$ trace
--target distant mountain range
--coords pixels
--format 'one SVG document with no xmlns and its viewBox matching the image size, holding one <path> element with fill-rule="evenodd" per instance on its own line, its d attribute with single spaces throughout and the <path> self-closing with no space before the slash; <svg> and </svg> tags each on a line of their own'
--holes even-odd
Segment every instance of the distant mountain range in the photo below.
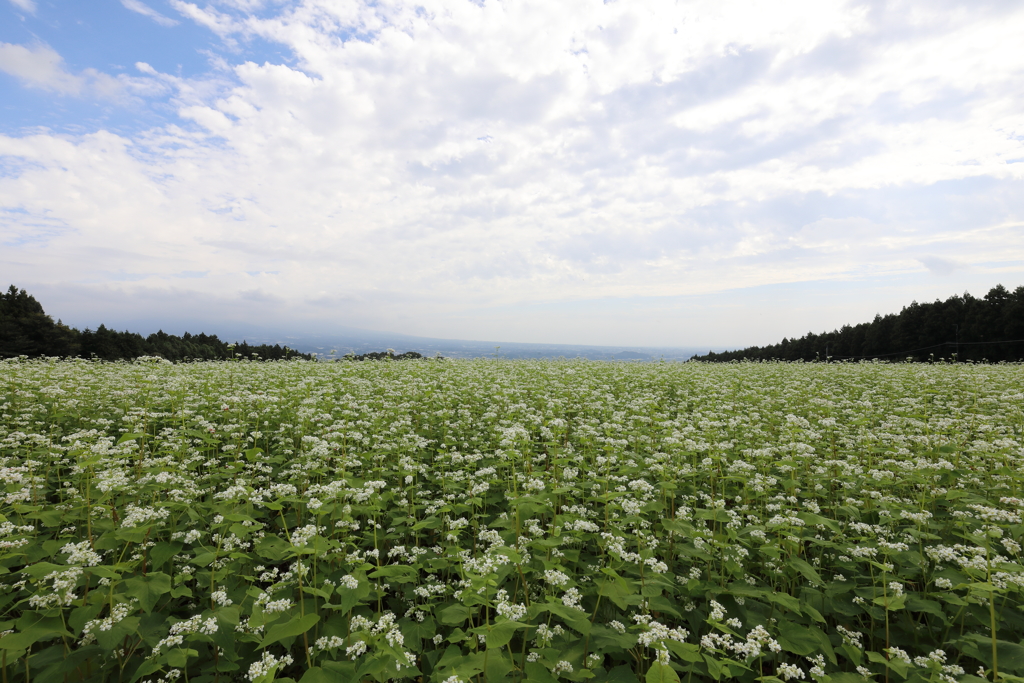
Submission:
<svg viewBox="0 0 1024 683">
<path fill-rule="evenodd" d="M 360 355 L 392 349 L 398 354 L 413 351 L 429 357 L 439 354 L 449 358 L 501 358 L 514 359 L 581 358 L 612 361 L 684 361 L 706 348 L 575 345 L 439 339 L 348 328 L 344 333 L 333 335 L 282 336 L 273 332 L 254 330 L 250 334 L 226 333 L 225 339 L 243 340 L 232 345 L 215 335 L 185 333 L 180 336 L 159 331 L 146 336 L 128 331 L 119 332 L 101 325 L 95 330 L 78 330 L 54 321 L 34 297 L 12 285 L 6 293 L 0 293 L 0 359 L 18 356 L 79 356 L 110 360 L 129 359 L 147 355 L 158 355 L 170 360 L 210 360 L 235 357 L 239 353 L 245 358 L 278 359 L 296 357 L 325 360 L 340 359 L 349 353 Z"/>
<path fill-rule="evenodd" d="M 280 343 L 303 353 L 314 354 L 321 359 L 339 358 L 350 352 L 357 355 L 392 348 L 398 353 L 414 351 L 426 356 L 440 355 L 451 358 L 492 358 L 525 359 L 582 358 L 593 360 L 624 361 L 685 361 L 699 353 L 708 351 L 706 347 L 664 347 L 618 346 L 527 343 L 517 342 L 460 340 L 433 338 L 375 332 L 353 332 L 348 334 L 282 338 L 246 336 L 248 343 Z"/>
</svg>

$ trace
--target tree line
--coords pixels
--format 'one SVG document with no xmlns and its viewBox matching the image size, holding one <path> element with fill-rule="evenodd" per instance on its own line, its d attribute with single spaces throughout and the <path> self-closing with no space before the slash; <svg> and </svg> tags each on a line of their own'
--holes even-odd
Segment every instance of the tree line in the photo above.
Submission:
<svg viewBox="0 0 1024 683">
<path fill-rule="evenodd" d="M 917 361 L 946 360 L 988 362 L 1024 360 L 1024 285 L 1010 291 L 998 284 L 981 299 L 966 293 L 930 303 L 912 303 L 897 314 L 876 315 L 873 321 L 818 334 L 811 332 L 797 339 L 784 338 L 780 343 L 763 347 L 753 346 L 740 350 L 694 356 L 695 360 L 713 361 L 754 360 L 785 360 L 792 361 L 881 359 L 896 361 L 910 359 Z"/>
<path fill-rule="evenodd" d="M 351 352 L 340 358 L 334 359 L 338 361 L 355 361 L 378 360 L 401 360 L 422 359 L 423 355 L 415 351 L 409 351 L 399 354 L 389 348 L 386 352 L 370 352 L 358 355 Z M 442 358 L 438 353 L 437 358 Z"/>
<path fill-rule="evenodd" d="M 185 333 L 181 337 L 160 331 L 144 337 L 140 334 L 126 331 L 120 332 L 108 328 L 101 324 L 96 330 L 87 329 L 83 331 L 68 326 L 46 314 L 41 304 L 24 290 L 11 285 L 8 291 L 0 296 L 0 358 L 50 356 L 95 358 L 103 360 L 129 360 L 143 356 L 160 356 L 170 361 L 199 360 L 220 360 L 241 357 L 246 359 L 277 360 L 296 358 L 311 360 L 313 355 L 300 353 L 286 346 L 262 344 L 253 345 L 246 342 L 231 344 L 221 340 L 215 335 Z"/>
</svg>

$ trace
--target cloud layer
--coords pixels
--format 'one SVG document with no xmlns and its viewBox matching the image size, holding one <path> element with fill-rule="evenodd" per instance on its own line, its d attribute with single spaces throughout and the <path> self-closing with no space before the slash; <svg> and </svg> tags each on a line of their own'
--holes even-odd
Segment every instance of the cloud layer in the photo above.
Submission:
<svg viewBox="0 0 1024 683">
<path fill-rule="evenodd" d="M 65 70 L 57 46 L 1 44 L 0 70 L 57 96 L 109 97 L 114 106 L 170 107 L 178 121 L 129 137 L 100 129 L 69 135 L 40 130 L 0 137 L 0 262 L 12 278 L 159 299 L 209 297 L 223 317 L 265 316 L 288 325 L 337 322 L 436 336 L 587 342 L 602 314 L 565 323 L 517 319 L 536 306 L 574 307 L 582 301 L 689 296 L 782 283 L 877 282 L 918 273 L 948 280 L 979 273 L 1013 286 L 1024 271 L 1024 94 L 1023 9 L 1016 3 L 892 2 L 562 2 L 438 0 L 417 3 L 310 0 L 294 3 L 227 0 L 205 6 L 174 0 L 164 5 L 123 0 L 126 8 L 170 25 L 170 16 L 205 27 L 224 46 L 205 77 L 186 79 L 139 63 L 133 77 Z M 665 344 L 655 330 L 636 340 L 621 330 L 615 342 Z M 283 47 L 286 59 L 258 59 L 259 45 Z M 713 331 L 678 343 L 726 342 Z"/>
</svg>

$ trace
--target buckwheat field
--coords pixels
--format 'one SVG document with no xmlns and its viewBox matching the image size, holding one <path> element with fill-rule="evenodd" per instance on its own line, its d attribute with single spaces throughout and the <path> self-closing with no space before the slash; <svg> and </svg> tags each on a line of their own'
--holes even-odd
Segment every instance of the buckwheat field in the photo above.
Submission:
<svg viewBox="0 0 1024 683">
<path fill-rule="evenodd" d="M 1024 681 L 1024 565 L 1020 559 L 1024 498 L 1024 369 L 1021 365 L 604 363 L 583 361 L 223 362 L 179 364 L 144 359 L 134 363 L 11 359 L 0 364 L 0 469 L 5 487 L 0 512 L 0 652 L 3 683 L 276 681 L 416 681 L 435 683 L 594 681 L 803 681 L 807 683 Z"/>
</svg>

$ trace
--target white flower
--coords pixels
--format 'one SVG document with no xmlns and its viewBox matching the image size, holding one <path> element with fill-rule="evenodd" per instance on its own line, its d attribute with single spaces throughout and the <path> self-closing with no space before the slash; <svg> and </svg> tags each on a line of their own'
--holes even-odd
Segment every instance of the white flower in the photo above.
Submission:
<svg viewBox="0 0 1024 683">
<path fill-rule="evenodd" d="M 545 581 L 552 585 L 559 587 L 564 585 L 569 581 L 569 577 L 563 572 L 556 570 L 545 570 L 543 577 Z"/>
<path fill-rule="evenodd" d="M 786 663 L 782 663 L 778 665 L 777 671 L 778 675 L 787 681 L 795 679 L 804 679 L 805 675 L 802 669 L 792 664 Z"/>
<path fill-rule="evenodd" d="M 291 601 L 288 599 L 281 599 L 269 602 L 264 607 L 264 612 L 269 613 L 283 612 L 291 609 L 292 605 Z"/>
<path fill-rule="evenodd" d="M 346 656 L 353 660 L 354 660 L 366 652 L 367 648 L 366 642 L 360 639 L 346 649 Z"/>
<path fill-rule="evenodd" d="M 293 663 L 293 659 L 290 655 L 286 654 L 280 658 L 276 658 L 269 652 L 264 652 L 261 660 L 255 662 L 250 665 L 247 676 L 251 682 L 259 678 L 268 674 L 275 673 L 279 669 Z"/>
<path fill-rule="evenodd" d="M 572 665 L 566 660 L 560 660 L 551 670 L 552 674 L 558 677 L 562 673 L 572 673 L 573 669 Z"/>
<path fill-rule="evenodd" d="M 227 592 L 223 590 L 219 590 L 214 592 L 211 596 L 212 600 L 219 605 L 224 606 L 230 606 L 234 602 L 227 597 Z"/>
<path fill-rule="evenodd" d="M 83 541 L 76 544 L 69 543 L 63 546 L 60 552 L 70 556 L 66 559 L 67 564 L 87 566 L 88 567 L 99 565 L 102 561 L 102 556 L 93 550 L 89 541 Z"/>
</svg>

